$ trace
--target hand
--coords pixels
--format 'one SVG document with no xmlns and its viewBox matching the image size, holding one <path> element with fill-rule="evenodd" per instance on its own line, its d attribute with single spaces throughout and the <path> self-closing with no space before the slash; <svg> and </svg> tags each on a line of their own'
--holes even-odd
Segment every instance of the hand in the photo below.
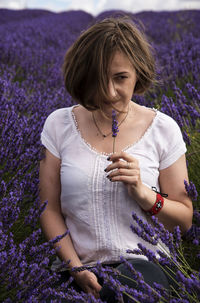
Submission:
<svg viewBox="0 0 200 303">
<path fill-rule="evenodd" d="M 99 293 L 102 287 L 98 282 L 97 278 L 95 274 L 87 270 L 86 270 L 79 272 L 75 273 L 74 271 L 73 276 L 77 284 L 82 288 L 84 292 L 93 294 L 95 298 L 100 298 Z"/>
<path fill-rule="evenodd" d="M 141 180 L 140 172 L 139 161 L 130 155 L 124 152 L 117 152 L 111 155 L 109 160 L 113 162 L 106 168 L 106 172 L 110 172 L 107 177 L 113 182 L 117 181 L 121 181 L 122 182 L 127 186 L 128 190 L 128 192 L 134 199 L 139 200 L 143 200 L 145 190 L 145 186 L 143 184 Z"/>
</svg>

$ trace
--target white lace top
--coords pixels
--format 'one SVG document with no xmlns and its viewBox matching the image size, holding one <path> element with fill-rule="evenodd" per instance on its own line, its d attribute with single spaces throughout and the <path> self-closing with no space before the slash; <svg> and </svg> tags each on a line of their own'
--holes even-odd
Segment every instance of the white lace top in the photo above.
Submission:
<svg viewBox="0 0 200 303">
<path fill-rule="evenodd" d="M 128 259 L 134 257 L 126 252 L 127 249 L 132 249 L 136 248 L 139 241 L 155 252 L 158 248 L 148 244 L 131 231 L 130 226 L 133 221 L 131 215 L 133 210 L 143 218 L 147 219 L 145 214 L 135 201 L 128 194 L 127 189 L 123 183 L 119 182 L 111 182 L 106 178 L 106 174 L 104 170 L 108 165 L 107 154 L 100 153 L 91 147 L 81 136 L 80 132 L 77 128 L 77 124 L 72 110 L 74 106 L 71 107 L 58 109 L 49 115 L 45 122 L 41 137 L 42 144 L 55 156 L 61 159 L 61 208 L 66 224 L 69 228 L 74 247 L 82 263 L 90 265 L 95 264 L 98 260 L 104 263 L 111 263 L 119 261 L 120 256 L 124 256 Z M 124 149 L 124 151 L 130 154 L 139 160 L 142 181 L 149 187 L 155 186 L 159 191 L 159 185 L 158 181 L 159 171 L 170 166 L 182 155 L 186 152 L 186 147 L 179 127 L 173 119 L 157 110 L 156 114 L 152 123 L 140 140 Z"/>
</svg>

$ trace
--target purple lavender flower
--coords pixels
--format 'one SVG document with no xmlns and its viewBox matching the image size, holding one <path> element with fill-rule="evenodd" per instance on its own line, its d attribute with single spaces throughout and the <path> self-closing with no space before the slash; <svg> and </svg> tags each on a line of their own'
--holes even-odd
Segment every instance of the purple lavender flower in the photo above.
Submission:
<svg viewBox="0 0 200 303">
<path fill-rule="evenodd" d="M 185 142 L 187 145 L 191 145 L 191 141 L 188 135 L 187 131 L 183 131 L 182 136 L 183 134 L 183 138 Z"/>
<path fill-rule="evenodd" d="M 186 296 L 188 294 L 186 293 L 191 294 L 195 291 L 196 292 L 199 299 L 200 299 L 200 282 L 199 278 L 195 275 L 191 274 L 190 277 L 185 276 L 180 270 L 177 270 L 176 277 L 178 282 L 184 287 L 185 292 Z M 184 293 L 180 295 L 184 296 Z"/>
<path fill-rule="evenodd" d="M 185 179 L 184 182 L 185 188 L 187 192 L 189 197 L 193 200 L 196 201 L 198 196 L 198 193 L 196 189 L 195 185 L 191 180 L 189 184 L 188 183 Z"/>
<path fill-rule="evenodd" d="M 78 294 L 67 282 L 56 290 L 53 285 L 58 278 L 58 274 L 49 271 L 50 260 L 55 257 L 56 251 L 53 247 L 54 241 L 42 243 L 41 231 L 38 227 L 39 215 L 43 208 L 38 209 L 38 187 L 39 181 L 38 162 L 41 158 L 40 151 L 40 133 L 45 120 L 49 113 L 58 108 L 70 106 L 75 103 L 65 89 L 60 69 L 64 53 L 83 29 L 87 28 L 88 24 L 97 20 L 91 15 L 84 12 L 67 12 L 56 14 L 47 11 L 29 10 L 18 11 L 0 10 L 1 14 L 0 23 L 1 51 L 0 66 L 1 71 L 0 78 L 0 173 L 1 177 L 0 186 L 0 280 L 1 286 L 0 301 L 7 303 L 14 302 L 44 302 L 49 299 L 59 303 L 64 298 L 70 302 L 102 302 L 83 292 Z M 181 128 L 185 142 L 192 145 L 194 140 L 198 141 L 200 109 L 199 79 L 200 63 L 199 37 L 200 29 L 198 11 L 187 11 L 168 13 L 140 13 L 139 17 L 146 26 L 147 33 L 150 37 L 158 55 L 157 73 L 163 81 L 163 88 L 154 87 L 143 96 L 135 96 L 136 103 L 146 106 L 158 108 L 175 119 Z M 176 257 L 176 250 L 180 241 L 180 235 L 178 230 L 173 234 L 166 232 L 163 225 L 158 222 L 149 229 L 145 222 L 137 221 L 132 230 L 149 242 L 152 237 L 155 242 L 159 239 L 169 247 L 172 255 Z M 105 276 L 106 282 L 116 293 L 116 298 L 121 298 L 124 291 L 135 299 L 129 301 L 149 302 L 158 302 L 141 283 L 142 291 L 128 289 L 118 282 L 117 273 L 109 268 L 99 268 L 99 273 Z M 193 289 L 195 299 L 200 301 L 198 297 L 199 289 L 199 276 L 182 277 L 179 273 L 178 278 L 183 287 L 179 289 L 180 297 L 171 299 L 170 303 L 194 301 L 191 293 L 189 300 L 185 291 Z M 189 258 L 200 258 L 200 254 L 197 249 L 200 242 L 199 233 L 199 212 L 194 211 L 194 223 L 187 235 L 187 240 L 191 240 L 191 253 Z M 159 251 L 159 263 L 163 266 L 170 266 L 170 260 L 163 252 Z M 115 112 L 112 130 L 114 142 L 118 132 L 116 114 Z M 190 183 L 188 191 L 193 200 L 197 202 L 197 192 Z M 100 15 L 105 17 L 114 12 L 105 12 Z M 138 249 L 137 253 L 144 254 L 145 250 Z M 194 164 L 188 160 L 190 170 Z M 68 263 L 60 265 L 67 269 Z M 196 262 L 193 268 L 197 269 Z M 158 22 L 161 26 L 157 27 Z"/>
<path fill-rule="evenodd" d="M 115 151 L 115 141 L 117 134 L 117 132 L 119 132 L 117 119 L 116 118 L 116 111 L 114 110 L 112 110 L 112 129 L 113 145 L 113 154 Z"/>
<path fill-rule="evenodd" d="M 153 245 L 157 245 L 158 241 L 158 237 L 153 226 L 152 226 L 140 218 L 139 218 L 135 212 L 132 212 L 132 217 L 136 224 L 131 224 L 130 226 L 131 230 L 135 233 L 140 237 L 146 241 L 152 244 Z"/>
<path fill-rule="evenodd" d="M 198 225 L 200 226 L 200 212 L 196 210 L 194 210 L 194 217 Z"/>
<path fill-rule="evenodd" d="M 118 126 L 118 122 L 116 118 L 116 111 L 114 110 L 112 110 L 112 137 L 116 137 L 117 136 L 117 132 L 119 132 Z"/>
<path fill-rule="evenodd" d="M 187 240 L 192 241 L 192 243 L 196 246 L 198 246 L 200 242 L 200 227 L 199 227 L 194 224 L 192 224 L 191 228 L 184 234 L 184 238 Z"/>
<path fill-rule="evenodd" d="M 179 226 L 175 226 L 177 227 L 174 227 L 173 235 L 174 239 L 174 243 L 177 249 L 178 248 L 179 248 L 181 244 L 182 239 L 181 238 L 181 231 Z"/>
<path fill-rule="evenodd" d="M 149 249 L 146 248 L 142 243 L 138 243 L 137 245 L 139 249 L 140 250 L 136 249 L 135 249 L 131 251 L 129 250 L 126 252 L 139 255 L 144 255 L 149 259 L 147 260 L 151 261 L 155 263 L 158 263 L 155 253 Z"/>
</svg>

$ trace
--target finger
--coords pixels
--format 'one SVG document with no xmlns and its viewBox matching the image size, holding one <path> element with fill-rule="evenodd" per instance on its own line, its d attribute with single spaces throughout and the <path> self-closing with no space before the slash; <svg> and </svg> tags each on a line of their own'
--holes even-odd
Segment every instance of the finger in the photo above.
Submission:
<svg viewBox="0 0 200 303">
<path fill-rule="evenodd" d="M 96 298 L 100 298 L 99 292 L 94 289 L 95 288 L 88 287 L 86 292 L 89 293 L 90 293 Z"/>
<path fill-rule="evenodd" d="M 120 152 L 117 152 L 113 154 L 108 158 L 110 162 L 111 161 L 113 161 L 114 162 L 118 160 L 123 159 L 125 161 L 130 162 L 134 162 L 138 160 L 127 153 L 123 151 Z"/>
<path fill-rule="evenodd" d="M 86 286 L 84 290 L 86 293 L 90 293 L 95 296 L 96 295 L 96 291 L 91 287 L 87 286 L 87 288 Z"/>
<path fill-rule="evenodd" d="M 138 176 L 139 174 L 139 170 L 134 169 L 130 169 L 124 168 L 126 169 L 122 168 L 118 168 L 120 169 L 117 169 L 111 172 L 107 177 L 108 179 L 118 176 Z"/>
<path fill-rule="evenodd" d="M 119 168 L 130 169 L 136 169 L 138 167 L 138 163 L 136 161 L 134 162 L 120 161 L 116 161 L 118 162 L 115 162 L 111 164 L 106 167 L 105 172 L 108 172 L 115 169 L 121 169 Z"/>
<path fill-rule="evenodd" d="M 95 286 L 95 290 L 98 294 L 102 288 L 102 287 L 97 281 L 97 284 Z"/>
<path fill-rule="evenodd" d="M 102 287 L 98 282 L 97 280 L 91 280 L 88 286 L 91 287 L 89 288 L 98 293 L 101 289 Z"/>
<path fill-rule="evenodd" d="M 117 162 L 112 163 L 106 167 L 105 172 L 108 172 L 114 169 L 118 169 L 122 168 L 127 169 L 137 169 L 135 170 L 139 169 L 139 161 L 136 159 L 133 160 L 135 161 L 130 162 L 122 160 Z"/>
<path fill-rule="evenodd" d="M 96 281 L 90 281 L 90 286 L 89 287 L 95 291 L 98 292 L 101 290 L 102 286 Z"/>
<path fill-rule="evenodd" d="M 119 175 L 115 176 L 111 178 L 110 179 L 111 183 L 112 182 L 120 181 L 123 182 L 127 184 L 135 185 L 136 186 L 139 182 L 140 181 L 139 176 L 128 176 L 122 175 Z"/>
</svg>

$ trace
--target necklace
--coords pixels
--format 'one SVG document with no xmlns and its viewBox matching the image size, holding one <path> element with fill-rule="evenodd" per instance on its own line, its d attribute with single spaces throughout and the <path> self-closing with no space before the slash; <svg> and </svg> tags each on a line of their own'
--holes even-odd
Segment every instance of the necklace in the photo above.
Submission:
<svg viewBox="0 0 200 303">
<path fill-rule="evenodd" d="M 104 134 L 100 129 L 97 123 L 93 112 L 92 111 L 92 115 L 94 123 L 97 128 L 99 132 L 102 136 L 104 138 L 105 138 L 112 134 L 112 131 L 107 134 Z M 123 122 L 124 122 L 128 115 L 129 111 L 130 106 L 129 108 L 128 106 L 128 110 L 125 116 L 122 120 L 118 125 L 118 129 Z"/>
</svg>

